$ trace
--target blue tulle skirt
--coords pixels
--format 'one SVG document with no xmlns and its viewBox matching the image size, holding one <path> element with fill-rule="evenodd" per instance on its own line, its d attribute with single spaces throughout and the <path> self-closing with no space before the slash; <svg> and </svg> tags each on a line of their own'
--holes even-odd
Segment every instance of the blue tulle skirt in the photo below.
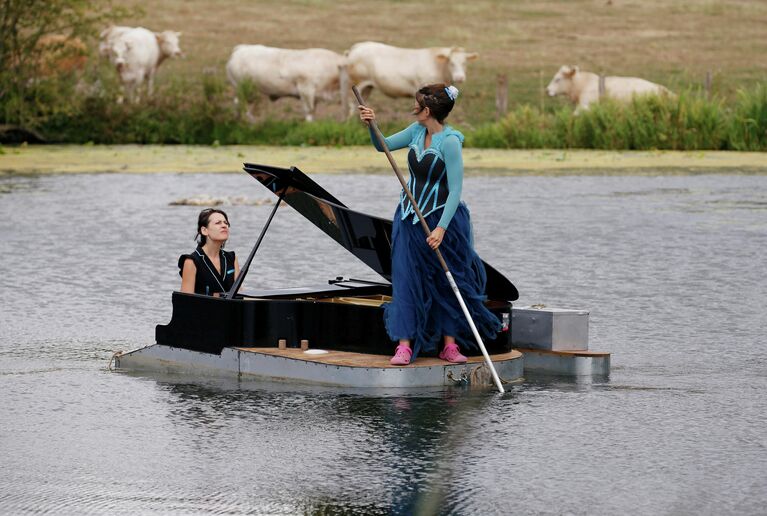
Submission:
<svg viewBox="0 0 767 516">
<path fill-rule="evenodd" d="M 420 223 L 412 224 L 412 217 L 401 220 L 399 205 L 393 218 L 392 245 L 392 280 L 393 290 L 392 301 L 384 305 L 384 320 L 389 337 L 393 340 L 410 339 L 414 358 L 420 354 L 433 354 L 440 350 L 443 336 L 453 336 L 464 350 L 477 350 L 478 346 L 462 309 L 433 250 L 427 245 L 425 234 Z M 486 279 L 485 269 L 473 246 L 473 238 L 469 211 L 465 204 L 461 203 L 449 225 L 439 248 L 457 285 L 477 328 L 484 339 L 493 339 L 501 328 L 500 320 L 484 306 Z M 436 227 L 442 214 L 442 209 L 427 215 L 426 220 L 430 228 Z"/>
</svg>

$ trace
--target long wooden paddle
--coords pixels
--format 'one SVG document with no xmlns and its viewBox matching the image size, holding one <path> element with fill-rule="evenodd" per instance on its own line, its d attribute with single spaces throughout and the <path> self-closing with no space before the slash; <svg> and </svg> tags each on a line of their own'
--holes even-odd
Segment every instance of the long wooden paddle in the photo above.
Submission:
<svg viewBox="0 0 767 516">
<path fill-rule="evenodd" d="M 483 354 L 485 361 L 491 372 L 494 381 L 500 393 L 504 393 L 505 391 L 498 376 L 491 359 L 482 340 L 455 281 L 439 249 L 434 249 L 436 256 L 446 275 L 448 281 L 465 315 L 473 333 L 476 341 Z M 417 215 L 423 229 L 427 237 L 432 233 L 422 214 L 413 196 L 386 143 L 383 135 L 376 124 L 375 120 L 371 120 L 369 124 L 381 147 L 384 151 L 402 187 Z M 352 90 L 358 102 L 361 106 L 365 106 L 364 100 L 356 86 L 352 86 Z"/>
</svg>

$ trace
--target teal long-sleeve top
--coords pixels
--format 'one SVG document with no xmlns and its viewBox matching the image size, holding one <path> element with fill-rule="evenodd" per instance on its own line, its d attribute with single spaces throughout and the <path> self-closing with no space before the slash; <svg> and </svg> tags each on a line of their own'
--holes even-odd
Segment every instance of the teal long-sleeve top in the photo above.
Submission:
<svg viewBox="0 0 767 516">
<path fill-rule="evenodd" d="M 427 129 L 416 122 L 401 131 L 385 138 L 386 145 L 392 151 L 408 147 L 414 150 L 419 160 L 428 152 L 436 154 L 445 164 L 447 178 L 448 194 L 438 226 L 446 230 L 461 201 L 463 173 L 462 144 L 464 137 L 460 132 L 447 125 L 444 126 L 443 131 L 432 135 L 432 140 L 428 149 L 423 148 Z M 371 127 L 370 134 L 372 142 L 379 152 L 384 152 Z"/>
</svg>

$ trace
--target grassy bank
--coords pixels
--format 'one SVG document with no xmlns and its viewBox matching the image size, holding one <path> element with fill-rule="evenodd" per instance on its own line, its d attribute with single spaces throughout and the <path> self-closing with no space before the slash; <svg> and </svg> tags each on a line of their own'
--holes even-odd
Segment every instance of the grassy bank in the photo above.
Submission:
<svg viewBox="0 0 767 516">
<path fill-rule="evenodd" d="M 462 46 L 481 55 L 468 66 L 468 79 L 449 121 L 467 134 L 467 146 L 490 148 L 545 148 L 721 150 L 767 150 L 767 90 L 764 85 L 767 68 L 767 40 L 762 36 L 767 4 L 757 0 L 726 2 L 708 0 L 631 2 L 595 0 L 509 2 L 497 0 L 448 3 L 440 6 L 438 28 L 420 3 L 395 1 L 266 0 L 256 3 L 245 0 L 169 0 L 157 5 L 125 0 L 126 12 L 137 13 L 115 20 L 118 24 L 146 26 L 154 30 L 183 30 L 181 42 L 186 58 L 166 60 L 159 69 L 155 96 L 136 105 L 116 104 L 119 91 L 114 68 L 96 55 L 96 31 L 82 35 L 90 50 L 87 69 L 64 77 L 29 78 L 15 96 L 0 88 L 0 141 L 34 141 L 36 137 L 50 143 L 144 143 L 155 144 L 362 145 L 369 141 L 365 129 L 356 121 L 345 121 L 337 102 L 320 102 L 317 123 L 306 124 L 297 99 L 268 100 L 254 91 L 234 92 L 225 79 L 224 66 L 234 44 L 256 43 L 289 48 L 322 47 L 342 52 L 357 41 L 376 40 L 403 47 Z M 672 99 L 636 102 L 628 106 L 606 104 L 576 118 L 567 99 L 544 97 L 543 88 L 560 65 L 568 63 L 603 74 L 638 76 L 662 83 L 680 95 Z M 407 125 L 410 99 L 389 99 L 375 92 L 369 101 L 377 110 L 384 130 L 389 132 Z M 509 112 L 499 118 L 495 108 L 498 75 L 508 77 Z M 235 95 L 254 101 L 255 122 L 246 120 L 241 104 L 237 109 L 231 101 Z M 711 73 L 710 92 L 702 91 L 705 74 Z M 2 128 L 24 128 L 17 134 Z"/>
<path fill-rule="evenodd" d="M 653 97 L 637 98 L 627 105 L 606 101 L 576 115 L 570 106 L 549 113 L 528 105 L 518 107 L 497 122 L 459 128 L 466 132 L 466 147 L 495 148 L 526 148 L 661 150 L 718 150 L 767 151 L 767 85 L 758 85 L 749 90 L 742 90 L 731 103 L 718 98 L 709 99 L 697 92 L 686 92 L 674 97 Z M 198 98 L 191 89 L 181 88 L 168 95 L 140 105 L 119 105 L 104 97 L 89 98 L 75 105 L 74 109 L 51 116 L 39 129 L 52 142 L 111 144 L 121 143 L 234 145 L 243 144 L 278 145 L 363 145 L 369 143 L 369 134 L 357 119 L 342 121 L 326 119 L 311 123 L 300 121 L 266 119 L 252 123 L 230 101 L 219 84 L 206 83 Z M 388 133 L 403 128 L 410 120 L 383 122 L 382 129 Z"/>
<path fill-rule="evenodd" d="M 101 145 L 30 145 L 0 148 L 0 175 L 64 173 L 239 173 L 243 162 L 253 162 L 285 167 L 296 166 L 308 173 L 392 173 L 384 155 L 376 152 L 369 145 L 338 148 L 320 147 L 221 146 Z M 767 154 L 743 152 L 638 152 L 533 150 L 467 149 L 464 154 L 467 175 L 484 174 L 512 175 L 517 174 L 559 175 L 564 174 L 589 174 L 594 175 L 726 173 L 738 174 L 742 173 L 767 174 Z M 395 153 L 401 167 L 406 167 L 404 152 Z"/>
</svg>

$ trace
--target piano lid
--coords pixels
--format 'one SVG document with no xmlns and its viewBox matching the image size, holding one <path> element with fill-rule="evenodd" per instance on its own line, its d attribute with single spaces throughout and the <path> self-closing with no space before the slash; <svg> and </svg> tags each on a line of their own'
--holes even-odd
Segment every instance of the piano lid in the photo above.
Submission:
<svg viewBox="0 0 767 516">
<path fill-rule="evenodd" d="M 386 279 L 391 282 L 391 244 L 392 220 L 353 211 L 294 166 L 289 169 L 255 164 L 245 163 L 244 170 L 314 224 L 325 233 Z M 486 293 L 490 299 L 514 301 L 518 298 L 518 290 L 507 278 L 483 261 L 487 275 L 487 284 Z"/>
</svg>

